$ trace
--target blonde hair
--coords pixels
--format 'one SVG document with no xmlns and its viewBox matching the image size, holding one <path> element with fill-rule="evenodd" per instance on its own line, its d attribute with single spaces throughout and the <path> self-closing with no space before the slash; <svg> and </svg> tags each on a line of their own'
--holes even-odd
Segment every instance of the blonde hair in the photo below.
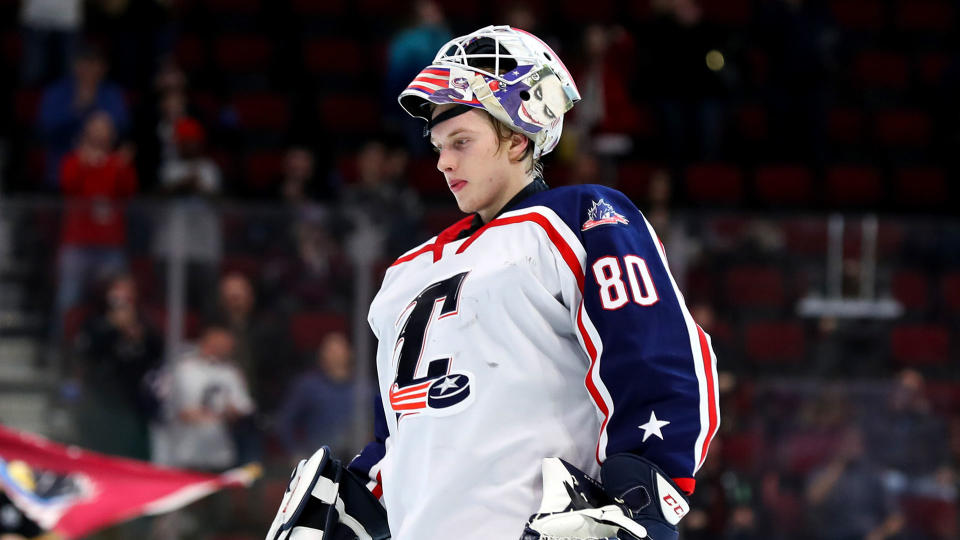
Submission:
<svg viewBox="0 0 960 540">
<path fill-rule="evenodd" d="M 527 146 L 523 154 L 518 161 L 525 161 L 529 160 L 529 165 L 525 172 L 530 175 L 532 172 L 534 177 L 542 177 L 543 173 L 543 168 L 541 160 L 533 157 L 535 146 L 535 142 L 531 139 L 527 138 L 528 142 Z M 518 133 L 513 130 L 504 122 L 487 113 L 487 116 L 491 122 L 498 139 L 497 144 L 499 149 L 502 143 L 509 140 L 513 135 Z"/>
</svg>

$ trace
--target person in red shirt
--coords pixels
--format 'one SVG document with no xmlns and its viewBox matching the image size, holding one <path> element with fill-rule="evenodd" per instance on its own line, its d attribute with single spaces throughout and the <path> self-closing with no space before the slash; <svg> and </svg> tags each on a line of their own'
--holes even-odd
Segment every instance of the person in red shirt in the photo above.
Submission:
<svg viewBox="0 0 960 540">
<path fill-rule="evenodd" d="M 61 163 L 60 184 L 66 205 L 58 261 L 58 285 L 56 297 L 55 343 L 62 335 L 63 319 L 69 309 L 83 298 L 89 284 L 95 280 L 100 281 L 124 271 L 126 267 L 125 247 L 127 226 L 124 211 L 125 201 L 136 193 L 137 180 L 130 153 L 124 150 L 115 150 L 115 127 L 108 113 L 98 112 L 90 116 L 73 151 L 67 155 Z"/>
</svg>

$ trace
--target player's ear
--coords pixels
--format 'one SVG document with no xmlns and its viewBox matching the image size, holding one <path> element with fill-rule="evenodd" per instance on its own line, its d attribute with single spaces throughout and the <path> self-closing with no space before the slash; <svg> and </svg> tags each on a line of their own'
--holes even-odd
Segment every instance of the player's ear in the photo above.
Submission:
<svg viewBox="0 0 960 540">
<path fill-rule="evenodd" d="M 529 138 L 522 134 L 513 132 L 510 136 L 508 151 L 508 156 L 511 161 L 520 161 L 523 157 L 526 151 L 528 144 L 532 144 L 532 142 Z"/>
</svg>

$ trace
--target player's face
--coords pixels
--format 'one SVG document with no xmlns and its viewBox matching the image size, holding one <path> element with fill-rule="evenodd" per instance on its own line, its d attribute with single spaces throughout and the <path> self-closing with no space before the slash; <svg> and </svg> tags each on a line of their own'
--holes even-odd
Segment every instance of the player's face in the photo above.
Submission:
<svg viewBox="0 0 960 540">
<path fill-rule="evenodd" d="M 443 174 L 448 186 L 453 193 L 461 210 L 467 213 L 478 212 L 486 222 L 514 196 L 513 183 L 514 171 L 507 152 L 508 141 L 499 145 L 496 131 L 484 112 L 475 109 L 442 122 L 434 127 L 431 133 L 431 141 L 439 155 L 437 167 Z M 444 105 L 437 108 L 435 115 L 451 107 Z"/>
<path fill-rule="evenodd" d="M 521 119 L 529 123 L 544 127 L 555 123 L 564 110 L 565 96 L 562 86 L 558 78 L 550 75 L 529 89 L 530 98 L 521 103 L 518 113 Z"/>
</svg>

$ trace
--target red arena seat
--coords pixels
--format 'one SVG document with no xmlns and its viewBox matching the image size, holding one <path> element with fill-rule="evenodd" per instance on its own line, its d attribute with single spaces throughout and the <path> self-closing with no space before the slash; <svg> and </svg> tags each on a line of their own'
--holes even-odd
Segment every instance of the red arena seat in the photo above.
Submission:
<svg viewBox="0 0 960 540">
<path fill-rule="evenodd" d="M 807 204 L 811 201 L 813 180 L 810 171 L 805 167 L 797 165 L 769 165 L 758 167 L 755 173 L 755 188 L 758 196 L 764 203 L 781 204 Z"/>
<path fill-rule="evenodd" d="M 784 280 L 781 270 L 775 267 L 745 265 L 732 268 L 727 272 L 725 286 L 726 298 L 731 305 L 756 308 L 778 308 L 782 306 L 785 300 L 785 293 Z"/>
<path fill-rule="evenodd" d="M 710 203 L 735 204 L 741 201 L 743 189 L 743 175 L 740 169 L 733 165 L 721 163 L 705 163 L 688 166 L 686 170 L 686 183 L 688 195 L 693 201 Z"/>
<path fill-rule="evenodd" d="M 747 325 L 745 332 L 745 350 L 749 359 L 755 362 L 764 364 L 787 363 L 796 363 L 804 360 L 805 352 L 804 332 L 801 324 L 794 322 L 760 322 Z"/>
<path fill-rule="evenodd" d="M 950 345 L 949 331 L 942 326 L 930 324 L 910 324 L 897 327 L 891 333 L 890 342 L 893 359 L 900 365 L 927 366 L 943 365 L 949 361 Z"/>
</svg>

